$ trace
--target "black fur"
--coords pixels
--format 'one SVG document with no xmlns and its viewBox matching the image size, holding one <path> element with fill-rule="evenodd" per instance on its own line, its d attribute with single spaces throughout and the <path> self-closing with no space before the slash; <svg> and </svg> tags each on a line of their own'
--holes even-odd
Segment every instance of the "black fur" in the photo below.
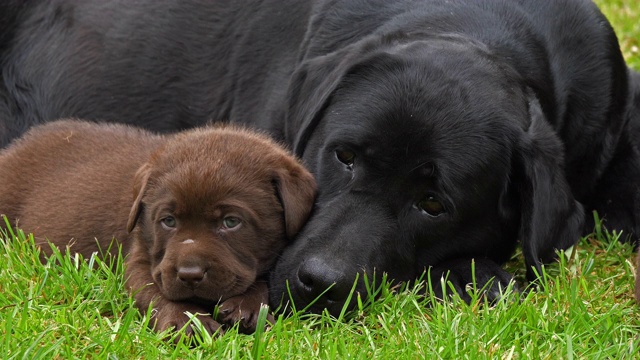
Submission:
<svg viewBox="0 0 640 360">
<path fill-rule="evenodd" d="M 475 275 L 484 283 L 494 276 L 500 284 L 512 278 L 498 266 L 509 259 L 519 241 L 526 259 L 528 279 L 559 250 L 574 244 L 581 234 L 591 231 L 591 210 L 598 210 L 608 226 L 637 238 L 639 158 L 627 128 L 629 119 L 639 118 L 637 97 L 631 111 L 627 70 L 614 32 L 594 4 L 586 0 L 531 1 L 527 0 L 370 0 L 336 1 L 278 0 L 222 2 L 200 1 L 158 1 L 50 0 L 19 5 L 14 1 L 2 6 L 1 29 L 12 29 L 9 35 L 0 37 L 2 84 L 0 88 L 0 147 L 32 125 L 62 117 L 131 123 L 160 131 L 173 131 L 221 119 L 250 124 L 286 141 L 306 163 L 319 182 L 319 196 L 314 214 L 293 245 L 285 251 L 271 278 L 271 301 L 278 304 L 289 286 L 297 308 L 303 308 L 329 286 L 333 286 L 309 310 L 339 312 L 357 274 L 386 274 L 398 281 L 414 279 L 431 266 L 434 280 L 450 271 L 459 292 L 464 295 L 464 283 L 471 281 L 471 259 L 476 259 Z M 355 290 L 365 292 L 362 279 Z"/>
</svg>

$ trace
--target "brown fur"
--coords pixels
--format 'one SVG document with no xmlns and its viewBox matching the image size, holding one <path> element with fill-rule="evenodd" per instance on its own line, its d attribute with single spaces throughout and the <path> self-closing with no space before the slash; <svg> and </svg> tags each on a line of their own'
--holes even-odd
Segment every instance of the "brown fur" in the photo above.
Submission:
<svg viewBox="0 0 640 360">
<path fill-rule="evenodd" d="M 0 154 L 0 210 L 25 231 L 33 232 L 39 244 L 45 244 L 47 238 L 58 247 L 69 246 L 71 250 L 87 257 L 96 252 L 116 251 L 110 245 L 114 237 L 128 256 L 126 262 L 127 285 L 134 294 L 138 308 L 144 312 L 153 303 L 155 326 L 158 330 L 183 327 L 189 319 L 185 312 L 196 314 L 211 334 L 219 329 L 220 323 L 231 324 L 240 321 L 240 329 L 246 331 L 255 329 L 259 305 L 267 302 L 266 274 L 285 245 L 302 226 L 310 213 L 315 195 L 315 183 L 311 175 L 290 154 L 262 135 L 231 127 L 214 127 L 194 130 L 171 136 L 161 136 L 122 125 L 102 125 L 70 120 L 64 120 L 34 128 Z M 209 316 L 216 304 L 220 304 L 220 314 L 217 320 Z"/>
</svg>

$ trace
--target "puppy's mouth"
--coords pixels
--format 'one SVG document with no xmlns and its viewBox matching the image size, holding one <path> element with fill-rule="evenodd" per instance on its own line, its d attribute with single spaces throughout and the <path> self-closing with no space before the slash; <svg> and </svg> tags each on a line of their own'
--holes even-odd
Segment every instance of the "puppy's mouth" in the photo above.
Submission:
<svg viewBox="0 0 640 360">
<path fill-rule="evenodd" d="M 215 305 L 220 303 L 231 297 L 239 295 L 246 291 L 249 286 L 242 286 L 245 281 L 236 277 L 222 281 L 218 279 L 206 277 L 199 281 L 185 282 L 177 277 L 165 276 L 160 270 L 153 275 L 156 284 L 166 299 L 173 301 L 187 301 L 203 305 Z"/>
</svg>

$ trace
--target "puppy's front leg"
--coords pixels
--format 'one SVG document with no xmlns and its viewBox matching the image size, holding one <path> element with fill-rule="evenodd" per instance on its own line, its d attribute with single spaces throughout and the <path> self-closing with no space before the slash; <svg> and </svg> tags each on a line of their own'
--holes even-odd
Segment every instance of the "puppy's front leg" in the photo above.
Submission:
<svg viewBox="0 0 640 360">
<path fill-rule="evenodd" d="M 130 292 L 134 295 L 136 305 L 141 313 L 145 313 L 151 304 L 153 304 L 153 316 L 150 323 L 156 331 L 163 331 L 170 328 L 178 330 L 184 327 L 189 322 L 189 317 L 186 312 L 196 315 L 208 332 L 213 334 L 220 329 L 221 325 L 213 319 L 209 311 L 201 306 L 187 302 L 176 302 L 165 298 L 151 276 L 151 265 L 148 259 L 148 255 L 142 250 L 138 246 L 134 245 L 126 264 L 127 285 Z M 194 333 L 194 329 L 191 323 L 184 331 L 185 335 L 190 336 Z"/>
<path fill-rule="evenodd" d="M 229 325 L 239 323 L 239 330 L 244 333 L 251 333 L 255 331 L 261 306 L 268 304 L 268 288 L 266 280 L 257 280 L 245 293 L 230 298 L 224 301 L 219 307 L 219 321 Z M 267 321 L 272 324 L 276 321 L 270 312 L 267 317 Z"/>
</svg>

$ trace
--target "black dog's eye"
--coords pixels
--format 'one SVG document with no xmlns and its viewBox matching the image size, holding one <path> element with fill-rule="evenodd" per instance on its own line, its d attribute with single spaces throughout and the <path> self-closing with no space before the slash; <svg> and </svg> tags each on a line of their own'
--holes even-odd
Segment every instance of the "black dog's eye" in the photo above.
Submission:
<svg viewBox="0 0 640 360">
<path fill-rule="evenodd" d="M 438 216 L 445 212 L 445 209 L 442 203 L 433 196 L 430 195 L 417 203 L 417 207 L 421 210 L 432 216 Z"/>
<path fill-rule="evenodd" d="M 336 156 L 339 161 L 346 165 L 350 167 L 353 166 L 355 158 L 355 154 L 353 151 L 347 150 L 337 150 L 336 152 Z"/>
<path fill-rule="evenodd" d="M 223 226 L 227 229 L 232 229 L 236 228 L 241 224 L 241 220 L 239 218 L 232 216 L 228 216 L 223 219 Z"/>
<path fill-rule="evenodd" d="M 166 229 L 171 229 L 175 228 L 177 224 L 176 219 L 172 216 L 168 216 L 162 219 L 161 220 L 162 226 Z"/>
</svg>

